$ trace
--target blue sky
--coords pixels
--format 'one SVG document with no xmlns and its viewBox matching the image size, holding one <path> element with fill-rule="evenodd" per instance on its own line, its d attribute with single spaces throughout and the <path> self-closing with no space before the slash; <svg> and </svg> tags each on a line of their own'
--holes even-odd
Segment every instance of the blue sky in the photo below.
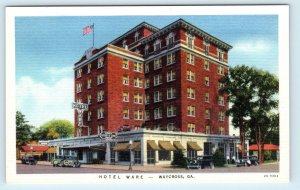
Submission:
<svg viewBox="0 0 300 190">
<path fill-rule="evenodd" d="M 244 64 L 267 70 L 278 75 L 278 19 L 276 15 L 238 16 L 240 15 L 228 16 L 217 15 L 219 16 L 157 16 L 89 17 L 17 17 L 15 22 L 16 34 L 16 77 L 17 109 L 23 112 L 30 123 L 38 127 L 45 122 L 52 119 L 67 119 L 73 122 L 73 112 L 71 108 L 71 104 L 74 95 L 73 74 L 73 64 L 80 59 L 86 49 L 92 46 L 92 35 L 82 36 L 82 28 L 93 23 L 95 24 L 95 46 L 100 47 L 111 41 L 140 23 L 145 21 L 159 28 L 161 28 L 180 18 L 182 18 L 194 25 L 233 46 L 229 53 L 229 65 L 234 66 L 240 64 Z"/>
</svg>

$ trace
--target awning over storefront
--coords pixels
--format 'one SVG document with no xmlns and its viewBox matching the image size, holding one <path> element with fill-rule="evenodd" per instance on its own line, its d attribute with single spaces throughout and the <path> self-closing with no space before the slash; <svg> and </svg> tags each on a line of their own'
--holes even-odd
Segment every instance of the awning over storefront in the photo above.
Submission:
<svg viewBox="0 0 300 190">
<path fill-rule="evenodd" d="M 187 144 L 189 148 L 195 151 L 199 151 L 203 150 L 196 142 L 188 141 Z"/>
<path fill-rule="evenodd" d="M 50 154 L 53 153 L 51 154 L 56 153 L 56 148 L 54 147 L 50 147 L 46 152 L 46 153 Z"/>
<path fill-rule="evenodd" d="M 130 149 L 133 151 L 141 151 L 141 143 L 139 142 L 133 142 L 129 148 Z"/>
<path fill-rule="evenodd" d="M 164 150 L 168 151 L 172 151 L 176 150 L 174 146 L 169 142 L 171 141 L 159 141 L 159 146 Z"/>
<path fill-rule="evenodd" d="M 149 140 L 148 139 L 147 144 L 151 149 L 156 150 L 160 150 L 160 149 L 157 144 L 156 144 L 154 140 Z"/>
<path fill-rule="evenodd" d="M 129 149 L 130 144 L 128 143 L 117 143 L 113 148 L 114 151 L 128 151 Z"/>
<path fill-rule="evenodd" d="M 181 141 L 174 141 L 173 143 L 174 147 L 178 150 L 185 150 L 185 149 L 181 143 L 179 142 Z"/>
</svg>

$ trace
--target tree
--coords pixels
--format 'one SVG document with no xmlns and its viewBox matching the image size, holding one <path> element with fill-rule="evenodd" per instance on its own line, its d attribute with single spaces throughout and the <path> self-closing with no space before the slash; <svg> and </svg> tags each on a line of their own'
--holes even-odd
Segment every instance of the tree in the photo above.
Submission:
<svg viewBox="0 0 300 190">
<path fill-rule="evenodd" d="M 72 123 L 67 120 L 52 120 L 45 123 L 34 133 L 34 137 L 32 137 L 36 140 L 50 140 L 60 138 L 64 138 L 72 136 L 74 127 Z"/>
<path fill-rule="evenodd" d="M 233 105 L 227 110 L 226 114 L 232 116 L 232 123 L 235 128 L 239 128 L 240 132 L 240 138 L 242 154 L 244 157 L 245 153 L 245 135 L 247 128 L 247 123 L 251 113 L 254 105 L 252 103 L 255 93 L 254 88 L 255 90 L 256 83 L 255 81 L 256 73 L 255 69 L 244 65 L 240 66 L 237 66 L 229 69 L 229 74 L 220 79 L 219 82 L 224 84 L 224 87 L 221 88 L 219 92 L 222 94 L 228 94 L 228 101 Z"/>
<path fill-rule="evenodd" d="M 19 146 L 26 145 L 31 139 L 33 133 L 32 130 L 34 128 L 33 126 L 28 124 L 28 120 L 27 122 L 24 114 L 23 114 L 19 111 L 17 111 L 16 114 L 16 145 Z"/>
<path fill-rule="evenodd" d="M 171 164 L 174 166 L 181 167 L 181 168 L 185 168 L 187 165 L 187 160 L 184 156 L 182 150 L 176 150 L 178 151 L 174 151 L 174 155 L 173 160 Z"/>
<path fill-rule="evenodd" d="M 213 161 L 216 166 L 222 167 L 224 166 L 226 162 L 224 158 L 224 152 L 222 150 L 218 149 L 214 152 L 214 153 L 212 157 Z"/>
</svg>

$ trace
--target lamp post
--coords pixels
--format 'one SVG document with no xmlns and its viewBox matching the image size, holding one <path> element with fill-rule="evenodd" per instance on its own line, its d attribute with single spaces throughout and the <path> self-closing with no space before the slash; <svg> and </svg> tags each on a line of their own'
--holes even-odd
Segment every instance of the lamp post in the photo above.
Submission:
<svg viewBox="0 0 300 190">
<path fill-rule="evenodd" d="M 129 169 L 127 170 L 132 170 L 132 160 L 131 162 L 132 154 L 131 156 L 132 151 L 131 147 L 132 143 L 132 140 L 130 140 L 129 143 L 130 146 L 129 147 L 130 158 Z"/>
</svg>

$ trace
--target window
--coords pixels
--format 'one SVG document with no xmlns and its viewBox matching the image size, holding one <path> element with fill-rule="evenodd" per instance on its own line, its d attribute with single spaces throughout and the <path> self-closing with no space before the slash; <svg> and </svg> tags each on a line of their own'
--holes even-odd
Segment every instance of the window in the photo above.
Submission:
<svg viewBox="0 0 300 190">
<path fill-rule="evenodd" d="M 124 109 L 123 112 L 123 118 L 125 119 L 129 119 L 129 109 Z"/>
<path fill-rule="evenodd" d="M 195 73 L 191 71 L 187 71 L 187 80 L 191 81 L 195 81 Z"/>
<path fill-rule="evenodd" d="M 89 74 L 91 71 L 91 64 L 88 64 L 87 67 L 87 73 Z"/>
<path fill-rule="evenodd" d="M 172 99 L 176 98 L 176 89 L 173 87 L 169 88 L 167 90 L 167 99 Z"/>
<path fill-rule="evenodd" d="M 149 88 L 150 86 L 150 79 L 146 78 L 145 81 L 145 89 Z"/>
<path fill-rule="evenodd" d="M 129 60 L 125 59 L 123 59 L 122 63 L 123 65 L 124 70 L 125 69 L 129 69 Z"/>
<path fill-rule="evenodd" d="M 134 120 L 142 120 L 143 118 L 143 111 L 139 110 L 135 110 L 134 113 Z"/>
<path fill-rule="evenodd" d="M 161 44 L 160 40 L 157 39 L 154 44 L 154 51 L 160 51 L 161 45 Z"/>
<path fill-rule="evenodd" d="M 91 127 L 88 127 L 88 136 L 92 135 L 91 134 Z"/>
<path fill-rule="evenodd" d="M 148 94 L 146 94 L 145 99 L 145 104 L 149 104 L 150 102 L 150 95 Z"/>
<path fill-rule="evenodd" d="M 224 135 L 224 127 L 219 127 L 219 133 L 220 135 Z"/>
<path fill-rule="evenodd" d="M 141 83 L 143 83 L 142 79 L 138 78 L 134 78 L 134 87 L 143 88 L 143 84 Z"/>
<path fill-rule="evenodd" d="M 87 104 L 91 104 L 91 95 L 87 95 Z"/>
<path fill-rule="evenodd" d="M 168 123 L 167 126 L 167 131 L 174 131 L 176 128 L 175 123 Z"/>
<path fill-rule="evenodd" d="M 141 151 L 134 151 L 134 163 L 137 164 L 141 164 Z"/>
<path fill-rule="evenodd" d="M 149 73 L 149 69 L 150 71 L 149 67 L 149 63 L 145 63 L 145 73 Z"/>
<path fill-rule="evenodd" d="M 80 78 L 82 75 L 82 69 L 78 69 L 77 72 L 77 78 Z"/>
<path fill-rule="evenodd" d="M 173 47 L 175 39 L 174 41 L 174 34 L 172 31 L 167 37 L 166 39 L 166 43 L 168 47 L 169 48 Z"/>
<path fill-rule="evenodd" d="M 210 134 L 211 133 L 210 130 L 210 126 L 208 124 L 205 128 L 205 132 L 206 134 Z"/>
<path fill-rule="evenodd" d="M 220 82 L 218 84 L 218 88 L 221 89 L 225 87 L 225 84 Z"/>
<path fill-rule="evenodd" d="M 194 65 L 194 55 L 189 53 L 187 53 L 187 63 L 190 64 Z"/>
<path fill-rule="evenodd" d="M 150 120 L 150 111 L 149 110 L 145 110 L 145 120 L 148 121 Z"/>
<path fill-rule="evenodd" d="M 194 45 L 194 35 L 190 33 L 188 33 L 187 36 L 187 44 L 188 48 L 189 48 L 193 49 Z"/>
<path fill-rule="evenodd" d="M 125 85 L 129 85 L 129 76 L 127 75 L 123 75 L 123 84 Z"/>
<path fill-rule="evenodd" d="M 224 121 L 225 119 L 225 113 L 224 112 L 220 112 L 218 113 L 219 119 L 219 121 Z"/>
<path fill-rule="evenodd" d="M 92 115 L 91 111 L 88 111 L 88 119 L 86 120 L 91 121 L 91 113 Z"/>
<path fill-rule="evenodd" d="M 162 118 L 162 109 L 160 108 L 155 108 L 154 111 L 154 119 L 158 119 Z"/>
<path fill-rule="evenodd" d="M 168 71 L 167 74 L 167 82 L 170 82 L 175 80 L 176 76 L 176 72 L 174 71 Z"/>
<path fill-rule="evenodd" d="M 162 84 L 162 75 L 155 75 L 154 78 L 154 86 L 158 86 L 158 85 Z"/>
<path fill-rule="evenodd" d="M 176 116 L 176 106 L 172 105 L 169 105 L 167 108 L 167 117 L 172 117 Z"/>
<path fill-rule="evenodd" d="M 87 82 L 87 89 L 90 89 L 91 87 L 92 80 L 90 79 L 88 79 Z"/>
<path fill-rule="evenodd" d="M 187 98 L 195 99 L 195 89 L 191 88 L 187 88 Z"/>
<path fill-rule="evenodd" d="M 187 127 L 188 132 L 196 133 L 195 132 L 195 124 L 191 123 L 189 123 Z"/>
<path fill-rule="evenodd" d="M 175 53 L 171 53 L 167 55 L 167 65 L 170 65 L 175 63 Z"/>
<path fill-rule="evenodd" d="M 77 133 L 79 137 L 82 136 L 82 128 L 78 128 L 77 131 Z"/>
<path fill-rule="evenodd" d="M 103 67 L 104 65 L 104 58 L 102 57 L 100 58 L 98 58 L 98 68 L 97 66 L 98 69 Z"/>
<path fill-rule="evenodd" d="M 187 147 L 187 157 L 189 160 L 193 160 L 197 158 L 197 151 L 196 151 L 192 149 L 188 146 Z"/>
<path fill-rule="evenodd" d="M 126 43 L 126 40 L 123 40 L 122 45 L 124 49 L 128 49 L 128 47 Z"/>
<path fill-rule="evenodd" d="M 193 116 L 194 118 L 195 114 L 195 106 L 188 106 L 187 109 L 187 115 L 189 116 Z"/>
<path fill-rule="evenodd" d="M 160 58 L 156 59 L 154 61 L 154 70 L 156 70 L 162 68 L 162 63 Z"/>
<path fill-rule="evenodd" d="M 119 151 L 118 154 L 118 161 L 129 162 L 130 160 L 130 151 Z"/>
<path fill-rule="evenodd" d="M 82 99 L 80 98 L 79 100 L 78 98 L 76 102 L 81 103 L 82 103 Z"/>
<path fill-rule="evenodd" d="M 146 45 L 144 51 L 145 51 L 145 55 L 148 55 L 149 53 L 149 47 L 150 46 Z"/>
<path fill-rule="evenodd" d="M 104 82 L 104 74 L 101 74 L 97 76 L 97 85 L 103 84 Z"/>
<path fill-rule="evenodd" d="M 97 118 L 99 119 L 104 118 L 104 108 L 100 107 L 98 110 L 98 115 L 97 113 L 98 117 Z"/>
<path fill-rule="evenodd" d="M 205 102 L 209 102 L 209 93 L 207 91 L 205 94 Z"/>
<path fill-rule="evenodd" d="M 139 32 L 136 32 L 134 36 L 135 42 L 138 41 L 139 37 Z"/>
<path fill-rule="evenodd" d="M 143 96 L 140 94 L 134 94 L 134 103 L 141 104 L 143 103 Z"/>
<path fill-rule="evenodd" d="M 219 96 L 218 99 L 218 104 L 222 106 L 224 106 L 224 96 Z"/>
<path fill-rule="evenodd" d="M 76 92 L 78 93 L 82 92 L 82 83 L 77 83 L 76 86 Z"/>
<path fill-rule="evenodd" d="M 222 62 L 224 61 L 224 54 L 223 50 L 219 49 L 218 50 L 218 60 Z"/>
<path fill-rule="evenodd" d="M 223 75 L 224 75 L 224 67 L 220 66 L 218 66 L 218 74 Z"/>
<path fill-rule="evenodd" d="M 205 55 L 209 55 L 209 42 L 206 42 L 205 40 L 204 45 L 204 51 Z"/>
<path fill-rule="evenodd" d="M 142 73 L 142 72 L 143 66 L 142 68 L 142 63 L 136 62 L 134 62 L 134 71 Z"/>
<path fill-rule="evenodd" d="M 100 102 L 104 100 L 104 92 L 105 91 L 102 90 L 98 91 L 97 96 L 97 101 Z"/>
<path fill-rule="evenodd" d="M 205 70 L 209 70 L 209 62 L 206 60 L 204 60 L 204 68 Z"/>
<path fill-rule="evenodd" d="M 210 119 L 210 110 L 206 109 L 205 112 L 205 119 Z"/>
<path fill-rule="evenodd" d="M 162 101 L 162 93 L 159 91 L 155 91 L 154 94 L 154 103 Z"/>
<path fill-rule="evenodd" d="M 129 92 L 125 91 L 124 93 L 123 91 L 123 102 L 129 102 Z"/>
<path fill-rule="evenodd" d="M 171 160 L 171 156 L 170 151 L 163 150 L 159 150 L 159 159 L 160 161 Z"/>
<path fill-rule="evenodd" d="M 97 133 L 100 134 L 103 132 L 104 126 L 102 125 L 98 125 L 97 128 Z"/>
<path fill-rule="evenodd" d="M 209 77 L 205 77 L 205 86 L 209 86 Z"/>
</svg>

